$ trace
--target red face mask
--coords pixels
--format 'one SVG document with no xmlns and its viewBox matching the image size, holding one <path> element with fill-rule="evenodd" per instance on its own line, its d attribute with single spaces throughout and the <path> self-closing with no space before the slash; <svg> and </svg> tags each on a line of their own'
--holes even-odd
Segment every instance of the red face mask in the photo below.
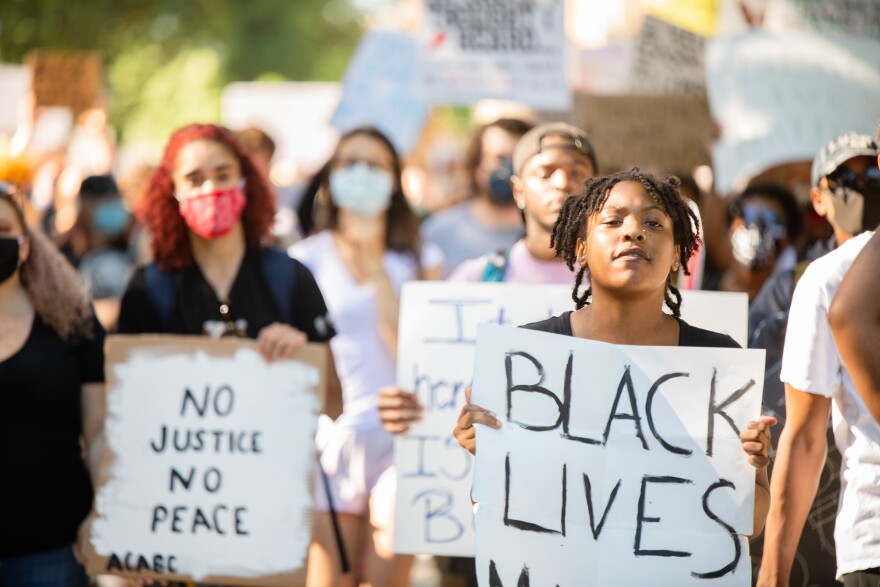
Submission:
<svg viewBox="0 0 880 587">
<path fill-rule="evenodd" d="M 245 206 L 246 200 L 242 186 L 238 186 L 225 190 L 219 190 L 178 201 L 181 215 L 188 226 L 194 233 L 207 239 L 218 237 L 228 233 L 239 219 Z"/>
</svg>

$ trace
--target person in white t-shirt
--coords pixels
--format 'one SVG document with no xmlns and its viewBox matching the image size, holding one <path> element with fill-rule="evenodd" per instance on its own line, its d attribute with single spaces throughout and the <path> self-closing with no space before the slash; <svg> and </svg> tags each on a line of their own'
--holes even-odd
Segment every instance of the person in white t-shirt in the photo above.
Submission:
<svg viewBox="0 0 880 587">
<path fill-rule="evenodd" d="M 412 557 L 393 554 L 391 543 L 395 480 L 392 468 L 392 436 L 382 429 L 377 410 L 377 390 L 394 382 L 400 286 L 407 280 L 438 278 L 443 256 L 434 245 L 422 245 L 418 230 L 418 220 L 407 204 L 400 183 L 400 161 L 389 139 L 373 128 L 360 128 L 343 135 L 332 158 L 320 193 L 318 227 L 324 229 L 290 248 L 288 252 L 311 270 L 323 294 L 338 335 L 330 342 L 343 391 L 343 412 L 337 420 L 321 419 L 316 440 L 321 466 L 316 480 L 313 542 L 309 552 L 307 587 L 371 585 L 385 587 L 406 586 Z"/>
<path fill-rule="evenodd" d="M 848 269 L 872 235 L 866 232 L 851 239 L 809 266 L 795 288 L 786 336 L 780 377 L 785 384 L 787 419 L 779 441 L 771 488 L 771 505 L 765 532 L 765 545 L 758 585 L 788 585 L 795 550 L 814 496 L 827 449 L 825 430 L 830 412 L 836 443 L 843 457 L 840 500 L 834 534 L 837 554 L 837 578 L 847 586 L 880 585 L 880 427 L 859 395 L 835 345 L 828 317 L 829 306 Z"/>
</svg>

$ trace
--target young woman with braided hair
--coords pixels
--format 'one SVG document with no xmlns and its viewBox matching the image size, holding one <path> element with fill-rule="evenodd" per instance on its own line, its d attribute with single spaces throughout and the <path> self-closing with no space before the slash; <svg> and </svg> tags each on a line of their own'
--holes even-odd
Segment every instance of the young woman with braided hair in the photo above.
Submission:
<svg viewBox="0 0 880 587">
<path fill-rule="evenodd" d="M 634 169 L 587 180 L 583 191 L 565 201 L 550 240 L 557 254 L 572 270 L 579 266 L 572 295 L 577 309 L 543 321 L 529 324 L 525 328 L 616 344 L 667 346 L 740 347 L 730 336 L 694 327 L 680 319 L 681 295 L 673 285 L 672 274 L 680 268 L 687 272 L 687 262 L 699 243 L 699 223 L 679 191 L 679 179 L 669 176 L 656 176 Z M 761 532 L 769 507 L 769 484 L 766 470 L 770 445 L 769 430 L 776 418 L 763 416 L 750 423 L 740 436 L 750 463 L 757 469 L 754 519 L 755 536 Z M 491 412 L 468 402 L 461 412 L 454 433 L 459 443 L 473 454 L 476 450 L 474 423 L 499 428 L 500 424 Z M 664 303 L 670 308 L 672 316 L 663 311 Z"/>
</svg>

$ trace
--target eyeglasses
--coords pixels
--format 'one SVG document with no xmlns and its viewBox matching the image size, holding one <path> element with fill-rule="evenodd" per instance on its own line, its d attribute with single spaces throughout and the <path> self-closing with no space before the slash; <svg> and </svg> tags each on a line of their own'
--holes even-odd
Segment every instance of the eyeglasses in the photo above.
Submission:
<svg viewBox="0 0 880 587">
<path fill-rule="evenodd" d="M 840 188 L 859 190 L 859 188 L 867 188 L 868 190 L 880 192 L 880 168 L 871 164 L 862 174 L 858 174 L 851 170 L 845 167 L 840 167 L 827 176 L 829 187 L 833 192 Z"/>
</svg>

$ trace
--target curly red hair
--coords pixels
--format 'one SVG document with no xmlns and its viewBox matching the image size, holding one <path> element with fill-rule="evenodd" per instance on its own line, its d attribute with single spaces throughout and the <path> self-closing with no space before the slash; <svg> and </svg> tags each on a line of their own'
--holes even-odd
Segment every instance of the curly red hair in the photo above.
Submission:
<svg viewBox="0 0 880 587">
<path fill-rule="evenodd" d="M 275 201 L 268 180 L 257 167 L 230 130 L 213 124 L 191 124 L 176 130 L 171 136 L 165 150 L 162 161 L 153 173 L 145 189 L 138 212 L 139 219 L 151 234 L 153 256 L 163 270 L 179 270 L 192 266 L 193 258 L 188 228 L 179 212 L 178 203 L 174 196 L 172 172 L 178 154 L 183 146 L 195 140 L 213 140 L 225 146 L 238 158 L 245 184 L 246 204 L 241 217 L 248 249 L 258 249 L 269 234 L 275 213 Z"/>
</svg>

